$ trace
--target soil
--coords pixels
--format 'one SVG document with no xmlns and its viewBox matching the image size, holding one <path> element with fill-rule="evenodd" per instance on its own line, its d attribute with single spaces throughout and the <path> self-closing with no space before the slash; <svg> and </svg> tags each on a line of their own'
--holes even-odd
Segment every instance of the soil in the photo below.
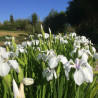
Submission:
<svg viewBox="0 0 98 98">
<path fill-rule="evenodd" d="M 24 33 L 16 33 L 12 32 L 0 31 L 0 46 L 4 46 L 4 42 L 7 41 L 8 41 L 5 36 L 14 36 L 15 38 L 15 42 L 18 44 L 24 41 L 28 40 L 28 35 L 30 34 Z M 25 38 L 26 38 L 26 39 L 25 40 Z"/>
<path fill-rule="evenodd" d="M 4 32 L 0 31 L 0 37 L 3 36 L 9 35 L 14 36 L 18 36 L 22 34 L 23 35 L 27 35 L 29 34 L 23 33 L 14 33 L 10 32 L 12 33 L 8 32 Z"/>
</svg>

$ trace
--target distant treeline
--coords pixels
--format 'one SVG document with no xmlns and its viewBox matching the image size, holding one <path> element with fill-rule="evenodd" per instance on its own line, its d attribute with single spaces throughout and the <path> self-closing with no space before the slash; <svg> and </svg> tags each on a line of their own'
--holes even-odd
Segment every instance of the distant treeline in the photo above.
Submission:
<svg viewBox="0 0 98 98">
<path fill-rule="evenodd" d="M 30 32 L 40 32 L 40 27 L 41 29 L 40 24 L 41 26 L 41 21 L 38 20 L 38 17 L 36 13 L 35 13 L 31 15 L 31 19 L 20 19 L 14 20 L 13 15 L 10 15 L 10 21 L 8 21 L 8 20 L 3 22 L 3 24 L 0 24 L 0 29 L 3 30 L 18 30 L 18 31 L 22 30 Z"/>
<path fill-rule="evenodd" d="M 47 17 L 46 16 L 42 22 L 41 22 L 39 17 L 38 19 L 38 15 L 35 13 L 32 14 L 30 19 L 20 19 L 14 20 L 14 18 L 12 14 L 11 13 L 10 18 L 9 22 L 8 20 L 3 22 L 3 24 L 0 24 L 0 29 L 3 30 L 17 30 L 21 31 L 19 30 L 24 30 L 30 32 L 37 33 L 41 33 L 41 24 L 43 25 L 44 29 L 44 31 L 48 33 L 49 32 L 49 28 L 51 29 L 52 33 L 63 33 L 68 31 L 69 28 L 69 31 L 73 31 L 74 29 L 68 25 L 66 18 L 66 15 L 64 11 L 59 12 L 59 13 L 56 11 L 52 9 Z"/>
</svg>

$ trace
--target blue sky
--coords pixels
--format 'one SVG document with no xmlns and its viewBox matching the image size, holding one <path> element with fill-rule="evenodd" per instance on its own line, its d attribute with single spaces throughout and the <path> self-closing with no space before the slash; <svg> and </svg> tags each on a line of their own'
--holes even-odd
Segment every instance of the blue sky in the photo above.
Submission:
<svg viewBox="0 0 98 98">
<path fill-rule="evenodd" d="M 38 16 L 40 16 L 41 20 L 47 16 L 51 10 L 52 9 L 57 10 L 59 12 L 63 10 L 64 11 L 66 11 L 66 7 L 68 6 L 68 1 L 70 0 L 1 0 L 0 3 L 0 22 L 3 23 L 3 21 L 8 20 L 9 20 L 9 18 L 11 14 L 13 15 L 14 19 L 17 19 L 22 18 L 20 19 L 30 18 L 31 14 L 35 13 L 33 12 L 37 13 Z"/>
</svg>

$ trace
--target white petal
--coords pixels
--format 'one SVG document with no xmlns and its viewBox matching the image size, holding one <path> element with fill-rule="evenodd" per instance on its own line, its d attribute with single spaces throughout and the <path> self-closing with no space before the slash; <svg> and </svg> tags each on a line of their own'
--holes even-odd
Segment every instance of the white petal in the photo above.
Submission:
<svg viewBox="0 0 98 98">
<path fill-rule="evenodd" d="M 32 45 L 32 42 L 28 41 L 27 40 L 27 45 L 30 46 Z"/>
<path fill-rule="evenodd" d="M 86 62 L 86 67 L 92 70 L 94 69 L 89 65 L 90 64 Z"/>
<path fill-rule="evenodd" d="M 88 50 L 85 51 L 85 52 L 90 55 L 92 56 L 91 52 Z"/>
<path fill-rule="evenodd" d="M 39 40 L 36 40 L 36 45 L 40 44 L 39 43 Z"/>
<path fill-rule="evenodd" d="M 83 52 L 80 50 L 78 50 L 78 53 L 79 57 L 82 56 Z"/>
<path fill-rule="evenodd" d="M 77 85 L 81 85 L 84 81 L 84 77 L 81 69 L 77 70 L 76 70 L 73 76 L 74 76 L 74 80 Z"/>
<path fill-rule="evenodd" d="M 46 75 L 47 82 L 48 81 L 49 81 L 53 79 L 53 73 L 52 72 L 48 72 Z"/>
<path fill-rule="evenodd" d="M 76 48 L 71 52 L 71 55 L 72 57 L 75 52 L 76 54 Z"/>
<path fill-rule="evenodd" d="M 76 66 L 80 65 L 79 64 L 79 60 L 80 59 L 76 58 L 75 61 Z"/>
<path fill-rule="evenodd" d="M 96 50 L 95 47 L 92 47 L 92 52 L 94 52 L 95 54 Z"/>
<path fill-rule="evenodd" d="M 9 52 L 2 52 L 1 56 L 4 58 L 8 58 L 10 54 Z"/>
<path fill-rule="evenodd" d="M 95 53 L 93 57 L 96 59 L 98 59 L 98 53 Z"/>
<path fill-rule="evenodd" d="M 41 53 L 37 56 L 37 60 L 40 60 L 42 58 L 42 54 Z"/>
<path fill-rule="evenodd" d="M 17 98 L 19 95 L 19 90 L 16 83 L 14 79 L 13 80 L 13 88 L 14 98 Z"/>
<path fill-rule="evenodd" d="M 22 53 L 26 50 L 21 48 L 18 50 Z"/>
<path fill-rule="evenodd" d="M 67 79 L 68 80 L 69 80 L 69 76 L 70 68 L 69 69 L 66 65 L 65 70 L 65 75 Z"/>
<path fill-rule="evenodd" d="M 14 68 L 17 73 L 19 73 L 19 68 L 18 64 L 16 60 L 8 60 L 8 63 Z"/>
<path fill-rule="evenodd" d="M 65 56 L 61 55 L 58 56 L 60 60 L 61 63 L 62 61 L 62 64 L 66 64 L 68 60 L 67 59 Z"/>
<path fill-rule="evenodd" d="M 47 33 L 45 33 L 45 38 L 46 40 L 49 36 L 49 34 Z"/>
<path fill-rule="evenodd" d="M 58 64 L 58 59 L 56 57 L 52 57 L 52 59 L 51 57 L 48 63 L 48 66 L 51 68 L 55 68 Z"/>
<path fill-rule="evenodd" d="M 48 67 L 47 69 L 45 69 L 42 73 L 43 77 L 46 77 L 47 72 L 51 71 L 49 69 Z"/>
<path fill-rule="evenodd" d="M 88 83 L 92 83 L 93 81 L 93 72 L 90 68 L 84 67 L 86 68 L 82 68 L 83 75 L 85 79 L 84 81 Z"/>
<path fill-rule="evenodd" d="M 10 69 L 10 67 L 6 62 L 4 63 L 0 63 L 0 76 L 5 76 L 9 73 Z"/>
<path fill-rule="evenodd" d="M 55 80 L 57 77 L 57 75 L 54 69 L 54 74 Z"/>
<path fill-rule="evenodd" d="M 25 78 L 21 81 L 26 85 L 30 85 L 34 83 L 34 80 L 31 78 Z"/>
<path fill-rule="evenodd" d="M 43 53 L 42 56 L 43 61 L 45 61 L 45 63 L 47 58 L 46 54 Z"/>
<path fill-rule="evenodd" d="M 82 60 L 87 61 L 88 59 L 88 55 L 85 53 L 83 53 L 82 56 Z"/>
</svg>

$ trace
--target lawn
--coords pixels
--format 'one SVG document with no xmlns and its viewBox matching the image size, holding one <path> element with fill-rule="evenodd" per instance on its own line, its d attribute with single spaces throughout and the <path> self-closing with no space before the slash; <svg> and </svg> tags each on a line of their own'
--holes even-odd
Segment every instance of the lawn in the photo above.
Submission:
<svg viewBox="0 0 98 98">
<path fill-rule="evenodd" d="M 16 43 L 20 43 L 24 41 L 28 40 L 28 35 L 32 34 L 30 32 L 28 33 L 25 31 L 10 31 L 4 30 L 0 30 L 0 46 L 4 46 L 4 42 L 7 41 L 5 36 L 14 36 L 15 37 L 15 41 Z"/>
</svg>

